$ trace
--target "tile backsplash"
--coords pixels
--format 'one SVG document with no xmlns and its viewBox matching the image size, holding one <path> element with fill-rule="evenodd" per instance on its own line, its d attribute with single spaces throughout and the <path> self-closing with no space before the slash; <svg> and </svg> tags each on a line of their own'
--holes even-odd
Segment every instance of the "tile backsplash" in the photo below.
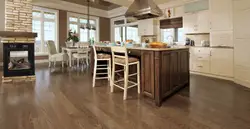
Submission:
<svg viewBox="0 0 250 129">
<path fill-rule="evenodd" d="M 206 35 L 202 34 L 200 35 L 186 35 L 186 37 L 192 39 L 190 40 L 194 40 L 195 44 L 195 46 L 202 46 L 201 43 L 202 40 L 210 41 L 210 35 L 208 34 L 204 34 Z"/>
</svg>

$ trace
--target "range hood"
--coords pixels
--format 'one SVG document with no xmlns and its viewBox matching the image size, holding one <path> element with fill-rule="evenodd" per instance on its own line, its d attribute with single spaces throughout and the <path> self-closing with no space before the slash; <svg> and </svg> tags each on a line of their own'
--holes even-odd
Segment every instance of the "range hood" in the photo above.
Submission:
<svg viewBox="0 0 250 129">
<path fill-rule="evenodd" d="M 139 20 L 152 18 L 159 17 L 163 15 L 162 10 L 155 4 L 153 0 L 134 0 L 134 1 L 130 6 L 125 14 L 126 17 L 133 17 Z"/>
</svg>

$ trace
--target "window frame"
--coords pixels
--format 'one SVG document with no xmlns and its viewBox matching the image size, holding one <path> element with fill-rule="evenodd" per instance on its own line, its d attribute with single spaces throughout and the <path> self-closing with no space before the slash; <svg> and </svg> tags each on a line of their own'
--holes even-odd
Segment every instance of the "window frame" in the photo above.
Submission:
<svg viewBox="0 0 250 129">
<path fill-rule="evenodd" d="M 114 42 L 115 42 L 115 28 L 118 27 L 125 27 L 125 40 L 127 40 L 127 27 L 132 26 L 137 26 L 135 25 L 139 26 L 138 21 L 134 22 L 128 23 L 126 18 L 125 16 L 121 16 L 121 17 L 114 18 L 110 20 L 111 28 L 111 41 Z M 119 20 L 124 20 L 124 24 L 115 25 L 114 22 Z M 139 34 L 139 29 L 138 31 L 138 37 L 139 41 L 141 40 Z"/>
<path fill-rule="evenodd" d="M 80 27 L 82 24 L 80 23 L 80 19 L 87 19 L 88 17 L 88 15 L 75 13 L 67 12 L 67 36 L 68 38 L 68 33 L 70 29 L 69 26 L 71 23 L 74 24 L 78 25 L 78 29 L 77 31 L 79 35 L 79 39 L 80 37 Z M 96 30 L 95 38 L 95 42 L 99 42 L 99 17 L 91 16 L 89 16 L 89 19 L 95 21 L 95 25 L 96 29 L 95 32 Z M 77 18 L 77 22 L 70 22 L 69 19 L 71 17 L 75 17 Z M 90 38 L 88 34 L 87 33 L 87 38 L 88 40 L 86 41 L 89 41 Z"/>
<path fill-rule="evenodd" d="M 33 6 L 32 12 L 35 11 L 40 11 L 41 13 L 41 17 L 32 17 L 32 21 L 35 20 L 41 21 L 41 38 L 40 36 L 41 40 L 42 52 L 35 52 L 35 56 L 41 56 L 48 55 L 48 52 L 45 52 L 46 47 L 45 49 L 44 45 L 45 47 L 44 34 L 44 22 L 47 21 L 51 21 L 55 22 L 55 28 L 56 26 L 55 33 L 55 44 L 57 52 L 59 52 L 59 23 L 58 25 L 59 21 L 59 11 L 57 10 L 45 8 L 43 7 Z M 55 19 L 48 19 L 44 18 L 44 12 L 48 12 L 56 14 L 55 15 Z"/>
</svg>

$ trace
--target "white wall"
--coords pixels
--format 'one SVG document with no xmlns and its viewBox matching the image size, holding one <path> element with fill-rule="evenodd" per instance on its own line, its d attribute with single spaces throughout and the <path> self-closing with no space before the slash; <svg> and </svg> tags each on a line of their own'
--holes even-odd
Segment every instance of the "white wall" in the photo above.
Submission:
<svg viewBox="0 0 250 129">
<path fill-rule="evenodd" d="M 5 28 L 5 0 L 0 0 L 0 31 L 3 31 Z"/>
</svg>

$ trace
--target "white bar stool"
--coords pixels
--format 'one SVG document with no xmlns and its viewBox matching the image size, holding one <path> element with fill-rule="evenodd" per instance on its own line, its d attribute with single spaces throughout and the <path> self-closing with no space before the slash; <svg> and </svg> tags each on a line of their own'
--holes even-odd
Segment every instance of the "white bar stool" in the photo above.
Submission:
<svg viewBox="0 0 250 129">
<path fill-rule="evenodd" d="M 115 86 L 119 88 L 124 90 L 124 94 L 123 99 L 126 100 L 127 98 L 127 91 L 129 88 L 136 87 L 137 85 L 137 90 L 140 95 L 140 63 L 138 59 L 133 57 L 128 57 L 127 50 L 125 47 L 113 47 L 111 48 L 112 54 L 112 58 L 113 62 L 112 67 L 112 77 L 111 92 L 113 92 Z M 121 72 L 124 71 L 124 78 L 119 80 L 115 81 L 115 73 Z M 137 72 L 132 74 L 129 74 L 129 66 L 131 66 L 132 65 L 137 65 Z M 134 76 L 137 75 L 137 83 L 129 80 L 129 77 Z M 115 67 L 117 65 L 119 65 L 124 67 L 124 69 L 122 70 L 117 70 L 116 72 Z M 124 81 L 124 87 L 118 85 L 117 83 L 121 82 Z M 129 85 L 129 83 L 131 84 L 133 85 Z"/>
<path fill-rule="evenodd" d="M 101 79 L 108 79 L 110 87 L 111 85 L 111 55 L 107 54 L 102 54 L 104 53 L 97 54 L 96 49 L 95 45 L 94 47 L 93 45 L 94 59 L 94 65 L 93 80 L 92 86 L 95 87 L 95 84 L 96 80 Z M 107 61 L 107 64 L 105 65 L 101 64 L 103 65 L 98 65 L 98 61 Z M 108 75 L 105 77 L 97 77 L 97 75 Z M 98 73 L 97 71 L 104 71 L 102 70 L 107 70 L 107 72 Z"/>
</svg>

